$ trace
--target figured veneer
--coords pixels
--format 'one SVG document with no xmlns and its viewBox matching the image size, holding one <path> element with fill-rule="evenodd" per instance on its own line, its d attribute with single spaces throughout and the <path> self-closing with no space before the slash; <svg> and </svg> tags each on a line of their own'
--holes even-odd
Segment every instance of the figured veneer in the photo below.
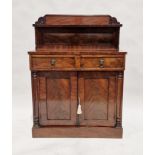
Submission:
<svg viewBox="0 0 155 155">
<path fill-rule="evenodd" d="M 71 26 L 78 26 L 76 25 L 86 26 L 90 25 L 91 26 L 113 26 L 111 25 L 118 26 L 122 26 L 117 20 L 116 18 L 109 15 L 90 15 L 92 16 L 84 15 L 52 15 L 48 14 L 50 15 L 46 15 L 42 17 L 40 17 L 38 18 L 38 22 L 37 20 L 34 25 L 35 27 L 50 26 L 57 26 L 55 27 L 68 25 Z"/>
<path fill-rule="evenodd" d="M 122 109 L 123 87 L 125 64 L 125 58 L 126 52 L 119 52 L 119 32 L 121 25 L 116 18 L 108 15 L 83 16 L 81 15 L 46 15 L 40 18 L 34 23 L 35 32 L 36 50 L 32 52 L 28 52 L 29 54 L 30 65 L 32 84 L 33 112 L 33 120 L 32 137 L 59 137 L 104 138 L 122 138 L 123 131 L 122 124 Z"/>
<path fill-rule="evenodd" d="M 35 70 L 40 69 L 45 69 L 60 68 L 74 68 L 75 66 L 75 62 L 74 57 L 65 57 L 61 56 L 63 57 L 51 56 L 53 57 L 36 57 L 32 58 L 32 68 L 37 69 Z"/>
<path fill-rule="evenodd" d="M 77 99 L 77 79 L 76 72 L 68 72 L 70 73 L 64 72 L 47 72 L 43 74 L 39 74 L 39 88 L 38 93 L 40 97 L 39 106 L 40 121 L 40 125 L 76 125 L 76 119 Z"/>
<path fill-rule="evenodd" d="M 79 53 L 81 54 L 64 55 L 60 52 L 56 54 L 43 54 L 39 52 L 38 51 L 36 55 L 34 52 L 29 52 L 31 61 L 30 68 L 35 71 L 36 70 L 41 71 L 46 70 L 44 71 L 51 70 L 66 70 L 71 71 L 94 70 L 106 71 L 110 70 L 112 71 L 117 70 L 124 70 L 125 66 L 125 52 L 120 52 L 116 54 L 115 53 L 111 54 L 107 53 L 103 54 L 100 51 L 100 55 L 98 55 L 93 54 L 96 52 L 91 52 L 91 54 L 87 54 L 84 52 Z M 52 61 L 54 61 L 53 63 L 52 65 Z M 101 62 L 102 60 L 102 64 Z"/>
</svg>

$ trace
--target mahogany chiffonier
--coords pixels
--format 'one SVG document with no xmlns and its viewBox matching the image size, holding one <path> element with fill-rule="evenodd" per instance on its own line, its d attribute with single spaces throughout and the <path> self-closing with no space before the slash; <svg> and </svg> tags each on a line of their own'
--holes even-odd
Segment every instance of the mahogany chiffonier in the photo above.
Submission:
<svg viewBox="0 0 155 155">
<path fill-rule="evenodd" d="M 106 15 L 85 16 L 77 15 L 45 15 L 44 17 L 40 17 L 37 22 L 33 25 L 35 29 L 35 39 L 36 47 L 35 51 L 29 51 L 29 55 L 32 85 L 33 109 L 33 120 L 32 137 L 76 137 L 121 138 L 123 130 L 122 127 L 122 104 L 124 71 L 125 67 L 125 58 L 126 52 L 119 52 L 119 34 L 121 25 L 116 18 Z"/>
</svg>

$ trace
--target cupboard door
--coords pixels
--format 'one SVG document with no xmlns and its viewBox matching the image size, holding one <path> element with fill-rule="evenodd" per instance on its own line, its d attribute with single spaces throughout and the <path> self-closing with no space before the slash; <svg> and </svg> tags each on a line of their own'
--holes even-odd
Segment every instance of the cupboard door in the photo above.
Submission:
<svg viewBox="0 0 155 155">
<path fill-rule="evenodd" d="M 58 72 L 55 71 L 51 72 L 40 72 L 39 75 L 39 121 L 40 125 L 75 125 L 76 123 L 76 119 L 77 99 L 77 73 L 75 72 Z"/>
<path fill-rule="evenodd" d="M 115 116 L 116 96 L 116 75 L 111 73 L 105 72 L 80 72 L 78 77 L 78 93 L 79 101 L 81 105 L 82 112 L 79 116 L 79 121 L 80 125 L 89 126 L 114 126 L 116 121 L 115 120 Z"/>
</svg>

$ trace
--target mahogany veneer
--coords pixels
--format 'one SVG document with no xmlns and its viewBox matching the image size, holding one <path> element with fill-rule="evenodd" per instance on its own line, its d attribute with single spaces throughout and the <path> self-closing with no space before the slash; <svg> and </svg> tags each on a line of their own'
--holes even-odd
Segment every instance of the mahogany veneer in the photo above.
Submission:
<svg viewBox="0 0 155 155">
<path fill-rule="evenodd" d="M 54 15 L 45 15 L 44 17 L 40 17 L 34 25 L 35 29 L 36 51 L 29 52 L 32 83 L 33 111 L 33 120 L 32 137 L 85 137 L 89 138 L 93 137 L 104 138 L 121 138 L 123 130 L 122 127 L 122 108 L 123 86 L 125 63 L 125 58 L 126 52 L 119 52 L 119 32 L 121 25 L 117 20 L 117 19 L 108 15 L 84 16 Z"/>
</svg>

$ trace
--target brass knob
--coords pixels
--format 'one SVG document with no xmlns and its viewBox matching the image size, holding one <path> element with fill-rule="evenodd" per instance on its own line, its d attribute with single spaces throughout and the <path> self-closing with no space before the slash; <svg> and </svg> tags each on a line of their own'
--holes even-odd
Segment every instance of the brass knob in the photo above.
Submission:
<svg viewBox="0 0 155 155">
<path fill-rule="evenodd" d="M 56 62 L 56 59 L 52 58 L 51 61 L 51 65 L 54 66 Z"/>
<path fill-rule="evenodd" d="M 99 67 L 102 68 L 104 67 L 104 59 L 102 57 L 99 61 Z"/>
</svg>

